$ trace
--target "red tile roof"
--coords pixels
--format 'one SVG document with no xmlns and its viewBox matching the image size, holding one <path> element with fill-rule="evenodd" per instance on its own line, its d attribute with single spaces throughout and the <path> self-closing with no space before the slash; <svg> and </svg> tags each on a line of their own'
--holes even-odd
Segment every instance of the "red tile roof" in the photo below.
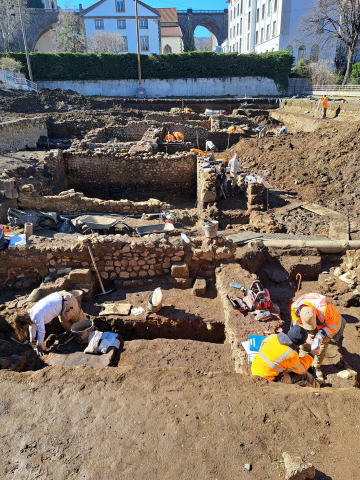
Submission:
<svg viewBox="0 0 360 480">
<path fill-rule="evenodd" d="M 161 16 L 160 22 L 163 23 L 173 23 L 177 24 L 178 22 L 177 9 L 175 8 L 157 8 L 156 10 L 158 11 Z"/>
<path fill-rule="evenodd" d="M 176 26 L 161 26 L 161 36 L 164 37 L 182 37 L 180 27 Z"/>
</svg>

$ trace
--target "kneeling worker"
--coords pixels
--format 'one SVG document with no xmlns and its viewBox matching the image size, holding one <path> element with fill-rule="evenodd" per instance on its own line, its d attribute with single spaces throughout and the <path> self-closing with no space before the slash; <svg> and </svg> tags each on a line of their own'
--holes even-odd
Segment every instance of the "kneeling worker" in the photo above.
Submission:
<svg viewBox="0 0 360 480">
<path fill-rule="evenodd" d="M 15 328 L 17 336 L 21 339 L 25 337 L 27 328 L 29 328 L 30 340 L 34 344 L 37 335 L 35 351 L 40 357 L 44 353 L 41 345 L 44 341 L 45 337 L 45 325 L 51 323 L 56 316 L 59 316 L 59 320 L 62 327 L 68 332 L 71 328 L 72 324 L 80 320 L 87 319 L 78 301 L 74 295 L 69 292 L 63 291 L 50 294 L 39 301 L 28 311 L 22 314 L 18 314 L 15 318 Z"/>
<path fill-rule="evenodd" d="M 315 370 L 315 375 L 318 380 L 323 382 L 324 378 L 320 368 L 325 357 L 330 339 L 338 343 L 343 335 L 346 324 L 345 320 L 331 303 L 327 301 L 325 296 L 315 293 L 301 295 L 291 306 L 291 315 L 293 324 L 302 325 L 312 337 L 318 339 L 320 343 L 320 354 L 315 356 L 313 366 Z M 308 352 L 310 345 L 305 345 L 301 348 L 303 355 Z"/>
<path fill-rule="evenodd" d="M 278 334 L 272 334 L 263 341 L 259 351 L 252 363 L 251 370 L 252 374 L 263 377 L 270 381 L 292 384 L 304 381 L 309 382 L 311 386 L 317 387 L 318 384 L 311 374 L 307 372 L 313 361 L 314 355 L 319 353 L 319 349 L 307 354 L 301 358 L 299 356 L 299 346 L 304 344 L 308 339 L 308 332 L 302 327 L 296 326 L 291 328 L 287 334 L 282 332 Z"/>
</svg>

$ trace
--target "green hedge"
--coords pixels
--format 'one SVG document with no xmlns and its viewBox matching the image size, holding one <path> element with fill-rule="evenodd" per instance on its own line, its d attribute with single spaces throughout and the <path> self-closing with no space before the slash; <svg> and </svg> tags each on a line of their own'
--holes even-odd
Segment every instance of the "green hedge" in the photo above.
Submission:
<svg viewBox="0 0 360 480">
<path fill-rule="evenodd" d="M 213 52 L 191 52 L 180 54 L 156 55 L 141 55 L 142 78 L 147 79 L 153 78 L 162 79 L 201 78 L 258 76 L 272 78 L 281 89 L 286 88 L 293 61 L 292 53 L 286 51 L 259 54 L 237 55 L 236 53 L 220 54 Z M 60 53 L 56 54 L 35 52 L 30 55 L 34 80 L 85 80 L 134 79 L 138 78 L 137 63 L 137 55 L 132 53 L 122 54 Z M 1 54 L 2 55 L 9 55 L 25 64 L 23 71 L 27 73 L 25 54 L 21 53 Z"/>
</svg>

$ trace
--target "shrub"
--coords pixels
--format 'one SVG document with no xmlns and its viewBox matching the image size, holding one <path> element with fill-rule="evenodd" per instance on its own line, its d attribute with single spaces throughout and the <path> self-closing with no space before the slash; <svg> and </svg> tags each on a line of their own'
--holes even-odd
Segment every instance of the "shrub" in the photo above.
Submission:
<svg viewBox="0 0 360 480">
<path fill-rule="evenodd" d="M 142 79 L 154 79 L 202 78 L 259 76 L 273 79 L 281 89 L 286 89 L 289 75 L 293 62 L 293 55 L 287 51 L 280 51 L 260 54 L 239 55 L 235 53 L 223 54 L 218 54 L 214 52 L 188 52 L 180 54 L 154 55 L 141 55 Z M 64 53 L 48 53 L 32 52 L 31 57 L 31 62 L 34 80 L 85 80 L 138 79 L 137 60 L 137 55 L 133 53 L 122 54 Z M 9 53 L 11 54 L 0 54 L 0 58 L 6 55 L 24 62 L 25 54 Z M 23 68 L 26 74 L 26 67 Z"/>
<path fill-rule="evenodd" d="M 0 68 L 8 71 L 15 72 L 19 72 L 23 66 L 23 65 L 20 61 L 16 60 L 13 58 L 4 56 L 0 58 Z"/>
</svg>

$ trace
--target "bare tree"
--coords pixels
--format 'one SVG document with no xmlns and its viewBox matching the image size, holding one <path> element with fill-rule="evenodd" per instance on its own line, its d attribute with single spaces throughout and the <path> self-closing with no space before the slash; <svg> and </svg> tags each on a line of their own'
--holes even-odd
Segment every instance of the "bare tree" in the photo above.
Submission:
<svg viewBox="0 0 360 480">
<path fill-rule="evenodd" d="M 324 59 L 317 62 L 313 62 L 309 64 L 307 68 L 308 70 L 308 76 L 313 86 L 314 85 L 331 85 L 337 82 L 337 76 L 334 72 L 330 65 L 330 61 Z"/>
<path fill-rule="evenodd" d="M 300 21 L 299 27 L 300 37 L 305 38 L 311 37 L 312 41 L 316 41 L 323 48 L 334 46 L 338 49 L 346 47 L 347 66 L 343 84 L 346 84 L 351 73 L 352 65 L 352 61 L 360 32 L 360 0 L 307 0 L 309 13 L 305 14 Z"/>
<path fill-rule="evenodd" d="M 127 38 L 114 31 L 107 31 L 103 32 L 92 32 L 87 38 L 87 42 L 88 52 L 97 53 L 124 53 L 128 51 Z"/>
<path fill-rule="evenodd" d="M 20 21 L 18 1 L 10 0 L 0 0 L 0 51 L 4 52 L 21 51 L 23 44 Z M 29 23 L 29 11 L 26 0 L 22 0 L 22 11 L 25 28 Z"/>
<path fill-rule="evenodd" d="M 213 44 L 212 37 L 194 37 L 195 45 L 197 51 L 212 51 L 212 46 Z"/>
</svg>

